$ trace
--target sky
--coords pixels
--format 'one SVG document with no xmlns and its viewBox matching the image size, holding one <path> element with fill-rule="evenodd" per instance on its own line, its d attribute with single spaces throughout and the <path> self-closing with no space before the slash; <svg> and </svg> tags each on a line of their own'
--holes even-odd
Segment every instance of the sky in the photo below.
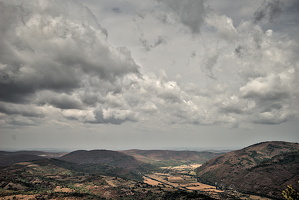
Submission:
<svg viewBox="0 0 299 200">
<path fill-rule="evenodd" d="M 12 150 L 31 149 L 65 150 L 86 149 L 110 149 L 115 150 L 134 149 L 165 149 L 188 150 L 231 149 L 241 148 L 258 142 L 279 140 L 299 143 L 299 45 L 299 0 L 252 0 L 248 1 L 226 0 L 142 0 L 38 0 L 34 1 L 18 0 L 0 0 L 0 149 Z"/>
</svg>

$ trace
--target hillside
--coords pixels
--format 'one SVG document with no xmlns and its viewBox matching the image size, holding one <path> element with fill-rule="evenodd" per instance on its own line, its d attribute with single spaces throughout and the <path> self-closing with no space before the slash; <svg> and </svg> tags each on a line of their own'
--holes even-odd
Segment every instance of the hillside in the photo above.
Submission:
<svg viewBox="0 0 299 200">
<path fill-rule="evenodd" d="M 79 164 L 80 168 L 80 171 L 91 173 L 100 173 L 104 170 L 108 175 L 119 176 L 141 180 L 142 178 L 141 174 L 150 171 L 154 168 L 148 164 L 142 162 L 137 160 L 133 157 L 120 152 L 108 150 L 92 150 L 88 151 L 84 150 L 78 150 L 65 155 L 57 159 L 73 163 Z"/>
<path fill-rule="evenodd" d="M 8 166 L 16 163 L 28 161 L 39 160 L 49 158 L 53 158 L 58 157 L 64 154 L 65 153 L 52 153 L 40 151 L 20 151 L 12 152 L 4 151 L 0 151 L 0 166 Z"/>
<path fill-rule="evenodd" d="M 134 157 L 138 160 L 144 162 L 156 165 L 157 166 L 170 166 L 195 163 L 201 164 L 213 158 L 222 154 L 224 153 L 205 152 L 189 151 L 182 151 L 160 150 L 141 150 L 133 149 L 131 150 L 121 151 L 124 153 Z"/>
<path fill-rule="evenodd" d="M 20 155 L 0 155 L 0 166 L 7 166 L 17 163 L 21 162 L 30 161 L 44 159 L 46 158 L 40 156 L 34 155 L 22 154 L 18 154 Z"/>
<path fill-rule="evenodd" d="M 253 145 L 240 150 L 230 152 L 213 159 L 209 161 L 197 169 L 197 175 L 202 182 L 218 185 L 228 188 L 233 188 L 239 191 L 267 196 L 275 198 L 282 198 L 281 193 L 289 184 L 295 185 L 299 179 L 299 143 L 278 142 L 274 141 L 275 142 L 265 142 Z"/>
<path fill-rule="evenodd" d="M 54 158 L 59 157 L 67 153 L 61 153 L 40 151 L 27 151 L 23 150 L 25 151 L 16 151 L 12 152 L 8 151 L 0 151 L 0 156 L 5 155 L 9 156 L 20 155 L 33 155 L 49 158 Z"/>
<path fill-rule="evenodd" d="M 124 168 L 129 169 L 133 169 L 144 164 L 133 157 L 120 152 L 108 150 L 92 150 L 88 151 L 84 150 L 78 150 L 65 155 L 59 158 L 61 160 L 72 162 L 80 164 L 93 164 L 110 165 Z"/>
</svg>

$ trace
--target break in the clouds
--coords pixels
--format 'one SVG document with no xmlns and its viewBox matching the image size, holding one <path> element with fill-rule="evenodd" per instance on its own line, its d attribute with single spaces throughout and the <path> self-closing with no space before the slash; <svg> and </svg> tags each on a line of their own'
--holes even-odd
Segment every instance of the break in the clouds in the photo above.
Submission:
<svg viewBox="0 0 299 200">
<path fill-rule="evenodd" d="M 283 3 L 276 1 L 261 2 L 260 7 L 252 11 L 251 16 L 237 24 L 229 15 L 220 14 L 211 8 L 208 1 L 199 1 L 195 0 L 181 1 L 171 0 L 147 1 L 148 9 L 131 0 L 123 7 L 117 6 L 119 2 L 97 2 L 100 11 L 111 8 L 107 15 L 111 18 L 122 16 L 127 20 L 122 26 L 116 21 L 109 21 L 113 26 L 104 27 L 100 22 L 106 20 L 96 16 L 89 8 L 83 5 L 84 1 L 59 0 L 25 1 L 0 1 L 0 110 L 1 127 L 37 125 L 51 121 L 62 121 L 66 123 L 78 122 L 84 124 L 121 124 L 127 122 L 145 122 L 153 125 L 157 122 L 167 124 L 185 124 L 206 125 L 221 124 L 236 127 L 245 124 L 279 124 L 298 117 L 298 59 L 295 54 L 298 47 L 295 41 L 259 24 L 263 19 L 272 20 L 278 16 L 283 17 L 284 10 Z M 111 45 L 115 29 L 120 38 L 133 34 L 138 37 L 128 38 L 127 42 Z M 188 70 L 193 70 L 196 81 L 185 79 L 182 74 L 189 74 Z M 177 72 L 179 78 L 175 79 L 167 74 L 170 69 Z M 147 63 L 154 63 L 160 69 L 151 70 Z M 126 29 L 126 24 L 136 29 Z"/>
</svg>

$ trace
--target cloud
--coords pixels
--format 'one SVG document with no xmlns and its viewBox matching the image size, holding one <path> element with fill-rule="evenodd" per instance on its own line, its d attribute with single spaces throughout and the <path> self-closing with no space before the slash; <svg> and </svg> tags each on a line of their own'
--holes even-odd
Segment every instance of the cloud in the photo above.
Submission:
<svg viewBox="0 0 299 200">
<path fill-rule="evenodd" d="M 204 0 L 189 0 L 185 1 L 175 0 L 158 0 L 161 2 L 167 5 L 173 12 L 178 18 L 180 22 L 189 28 L 192 32 L 196 34 L 200 32 L 200 29 L 203 24 L 205 19 L 205 15 L 207 14 L 207 9 Z"/>
<path fill-rule="evenodd" d="M 273 1 L 264 1 L 262 5 L 254 14 L 254 22 L 256 23 L 264 20 L 268 20 L 269 22 L 273 22 L 275 19 L 279 17 L 283 9 L 283 3 L 279 0 L 275 0 Z"/>
<path fill-rule="evenodd" d="M 203 125 L 224 124 L 234 128 L 248 123 L 275 124 L 286 122 L 296 115 L 298 94 L 298 59 L 294 54 L 297 47 L 290 39 L 281 37 L 275 30 L 265 30 L 258 24 L 246 20 L 235 26 L 232 19 L 227 16 L 214 13 L 207 13 L 206 1 L 188 1 L 164 0 L 156 5 L 157 10 L 153 13 L 141 11 L 143 18 L 138 18 L 133 22 L 138 33 L 133 30 L 123 30 L 134 34 L 133 51 L 126 47 L 114 47 L 110 44 L 107 31 L 99 25 L 96 19 L 89 9 L 74 1 L 44 1 L 36 2 L 16 1 L 0 3 L 0 9 L 10 11 L 0 12 L 0 19 L 6 19 L 0 23 L 0 52 L 0 113 L 5 122 L 12 125 L 35 125 L 53 120 L 65 123 L 96 124 L 121 124 L 127 122 L 138 122 L 172 124 L 188 124 Z M 169 78 L 163 68 L 168 66 L 170 72 L 179 74 L 183 77 L 190 73 L 196 82 Z M 115 15 L 127 15 L 130 10 L 136 15 L 133 4 L 117 12 L 110 10 Z M 159 17 L 163 12 L 167 18 L 163 25 Z M 182 25 L 187 27 L 192 31 L 181 31 Z M 137 65 L 132 55 L 136 56 L 141 66 Z M 117 8 L 111 2 L 105 2 L 112 8 Z M 143 59 L 148 59 L 149 67 L 143 63 Z M 160 62 L 172 58 L 174 62 Z M 149 32 L 156 26 L 155 33 Z M 151 71 L 154 65 L 156 72 Z M 139 52 L 144 47 L 146 51 Z M 174 50 L 179 53 L 172 54 Z M 169 64 L 178 62 L 173 66 Z M 199 33 L 198 37 L 192 36 Z M 118 32 L 123 38 L 122 32 Z"/>
<path fill-rule="evenodd" d="M 287 121 L 291 116 L 290 117 L 289 112 L 285 112 L 285 110 L 275 110 L 273 111 L 267 112 L 263 112 L 256 115 L 254 117 L 252 120 L 254 123 L 261 124 L 280 124 Z"/>
<path fill-rule="evenodd" d="M 9 115 L 20 115 L 28 117 L 36 117 L 41 118 L 39 117 L 44 117 L 44 114 L 42 109 L 35 107 L 37 106 L 29 105 L 21 105 L 9 103 L 0 102 L 0 112 Z"/>
<path fill-rule="evenodd" d="M 166 43 L 165 39 L 161 36 L 159 36 L 153 44 L 149 44 L 148 40 L 143 37 L 139 39 L 142 44 L 143 45 L 145 50 L 148 51 L 149 51 L 154 48 L 164 43 Z"/>
<path fill-rule="evenodd" d="M 82 77 L 93 76 L 105 81 L 112 82 L 130 73 L 138 73 L 139 68 L 135 63 L 126 49 L 115 49 L 108 44 L 106 38 L 106 31 L 100 27 L 88 9 L 78 3 L 71 1 L 56 2 L 48 1 L 30 2 L 14 5 L 9 5 L 1 3 L 2 10 L 8 7 L 15 10 L 15 15 L 12 19 L 3 22 L 7 28 L 1 32 L 5 35 L 5 42 L 2 40 L 0 48 L 3 53 L 1 57 L 1 83 L 0 81 L 1 93 L 0 100 L 18 102 L 24 101 L 36 92 L 44 90 L 51 90 L 61 92 L 68 92 L 81 87 L 82 83 Z M 1 19 L 9 18 L 10 12 L 1 12 Z"/>
<path fill-rule="evenodd" d="M 232 19 L 224 15 L 220 16 L 215 14 L 210 14 L 209 17 L 206 18 L 206 23 L 210 26 L 214 27 L 219 35 L 221 37 L 226 40 L 232 40 L 236 38 L 237 36 L 237 31 L 234 26 L 233 23 Z"/>
<path fill-rule="evenodd" d="M 286 72 L 279 74 L 271 74 L 266 77 L 259 77 L 254 79 L 250 81 L 244 86 L 240 88 L 240 91 L 243 98 L 253 98 L 262 100 L 273 101 L 277 101 L 283 99 L 287 99 L 289 98 L 291 93 L 292 93 L 292 89 L 290 84 L 292 79 L 293 79 L 294 70 L 290 70 Z"/>
<path fill-rule="evenodd" d="M 5 122 L 4 126 L 11 127 L 9 128 L 14 128 L 16 126 L 36 126 L 40 124 L 40 120 L 37 118 L 30 118 L 22 116 L 9 116 L 5 121 Z"/>
<path fill-rule="evenodd" d="M 219 49 L 215 48 L 206 48 L 205 54 L 206 54 L 205 58 L 203 60 L 202 71 L 209 77 L 213 79 L 216 79 L 214 75 L 213 69 L 217 63 L 219 58 Z"/>
<path fill-rule="evenodd" d="M 294 69 L 277 74 L 270 74 L 265 77 L 259 77 L 251 80 L 244 86 L 240 88 L 241 97 L 255 102 L 256 105 L 254 109 L 255 111 L 253 114 L 254 118 L 252 119 L 254 123 L 269 124 L 279 124 L 286 121 L 290 118 L 295 114 L 293 108 L 296 107 L 291 99 L 296 96 L 293 86 L 294 78 Z"/>
<path fill-rule="evenodd" d="M 57 93 L 49 91 L 42 91 L 37 94 L 35 98 L 36 98 L 36 104 L 40 105 L 44 105 L 47 104 L 53 106 L 57 108 L 64 109 L 83 109 L 83 105 L 80 99 L 77 97 L 76 96 L 64 93 Z"/>
<path fill-rule="evenodd" d="M 137 121 L 138 117 L 137 116 L 134 112 L 128 110 L 110 109 L 106 109 L 102 110 L 100 109 L 96 109 L 94 112 L 95 117 L 95 121 L 91 122 L 94 123 L 101 123 L 116 124 L 120 124 L 126 121 Z"/>
</svg>

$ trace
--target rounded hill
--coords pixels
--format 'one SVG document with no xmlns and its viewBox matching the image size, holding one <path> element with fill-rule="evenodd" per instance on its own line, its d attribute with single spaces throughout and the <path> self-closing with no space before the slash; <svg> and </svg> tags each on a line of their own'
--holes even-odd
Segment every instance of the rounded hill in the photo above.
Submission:
<svg viewBox="0 0 299 200">
<path fill-rule="evenodd" d="M 108 150 L 92 150 L 88 151 L 84 150 L 78 150 L 65 155 L 59 158 L 59 159 L 70 162 L 81 164 L 91 164 L 110 165 L 128 169 L 132 169 L 142 165 L 145 164 L 137 160 L 133 157 L 120 152 Z"/>
</svg>

